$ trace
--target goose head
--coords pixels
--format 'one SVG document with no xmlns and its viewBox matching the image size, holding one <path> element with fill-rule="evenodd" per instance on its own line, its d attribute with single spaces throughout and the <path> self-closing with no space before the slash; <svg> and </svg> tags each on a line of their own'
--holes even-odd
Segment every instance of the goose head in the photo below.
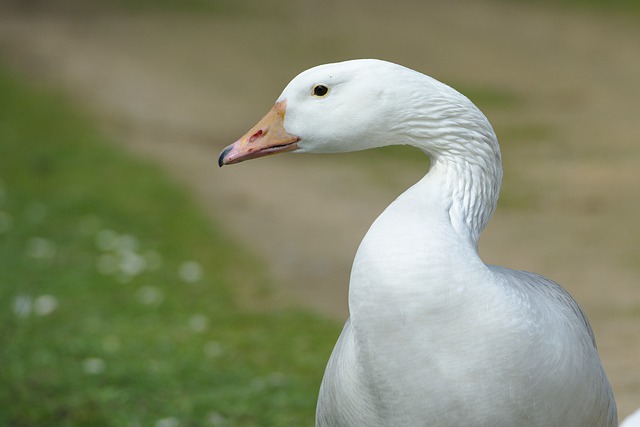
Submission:
<svg viewBox="0 0 640 427">
<path fill-rule="evenodd" d="M 428 76 L 396 64 L 380 60 L 364 59 L 317 66 L 301 73 L 288 84 L 269 113 L 241 138 L 223 150 L 218 161 L 220 166 L 283 152 L 331 153 L 354 151 L 391 145 L 410 145 L 420 149 L 430 157 L 429 175 L 440 183 L 435 196 L 442 200 L 456 229 L 476 243 L 496 206 L 502 177 L 501 156 L 496 136 L 488 120 L 470 100 L 452 88 Z"/>
<path fill-rule="evenodd" d="M 465 97 L 451 88 L 425 75 L 396 64 L 379 60 L 366 59 L 321 65 L 302 72 L 288 84 L 268 114 L 236 142 L 223 150 L 219 158 L 220 166 L 283 152 L 330 153 L 354 151 L 390 145 L 415 145 L 434 158 L 450 150 L 458 156 L 466 151 L 465 144 L 455 147 L 455 140 L 443 141 L 441 137 L 457 132 L 463 134 L 475 133 L 489 135 L 489 144 L 495 138 L 488 122 L 482 113 Z M 497 153 L 497 143 L 489 150 Z"/>
</svg>

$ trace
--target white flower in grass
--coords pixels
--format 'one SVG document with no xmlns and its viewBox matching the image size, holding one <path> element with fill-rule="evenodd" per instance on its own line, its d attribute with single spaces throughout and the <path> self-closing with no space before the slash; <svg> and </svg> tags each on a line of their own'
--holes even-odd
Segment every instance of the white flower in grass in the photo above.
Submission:
<svg viewBox="0 0 640 427">
<path fill-rule="evenodd" d="M 14 298 L 13 305 L 13 310 L 17 317 L 23 318 L 27 317 L 31 314 L 33 303 L 31 297 L 27 295 L 19 295 Z"/>
<path fill-rule="evenodd" d="M 137 250 L 139 245 L 139 241 L 136 237 L 131 235 L 124 234 L 116 237 L 115 243 L 115 248 L 119 251 L 124 252 L 129 251 L 127 252 L 132 252 Z"/>
<path fill-rule="evenodd" d="M 208 327 L 209 320 L 206 316 L 199 314 L 191 316 L 188 322 L 189 326 L 192 331 L 200 333 L 205 331 Z"/>
<path fill-rule="evenodd" d="M 119 236 L 115 231 L 108 229 L 104 229 L 99 231 L 96 235 L 96 245 L 100 250 L 107 251 L 114 250 L 116 247 L 116 243 Z"/>
<path fill-rule="evenodd" d="M 155 422 L 155 427 L 179 427 L 180 425 L 180 421 L 175 417 L 167 417 L 169 418 L 164 418 L 159 420 Z"/>
<path fill-rule="evenodd" d="M 27 243 L 26 253 L 29 256 L 36 259 L 51 259 L 55 254 L 57 249 L 55 243 L 51 240 L 40 237 L 32 237 Z"/>
<path fill-rule="evenodd" d="M 56 310 L 58 306 L 58 302 L 55 296 L 49 295 L 41 295 L 36 298 L 33 305 L 34 311 L 36 315 L 40 316 L 44 316 L 48 315 L 52 313 Z"/>
<path fill-rule="evenodd" d="M 273 372 L 267 376 L 266 380 L 269 385 L 273 387 L 281 387 L 285 385 L 287 381 L 287 378 L 285 374 L 281 372 Z"/>
<path fill-rule="evenodd" d="M 100 358 L 95 357 L 93 358 L 88 358 L 84 360 L 82 366 L 83 370 L 86 374 L 95 375 L 100 374 L 104 372 L 106 368 L 106 364 L 104 360 Z"/>
<path fill-rule="evenodd" d="M 122 274 L 126 276 L 132 277 L 136 276 L 140 274 L 146 269 L 147 264 L 145 258 L 137 253 L 130 249 L 124 249 L 119 252 L 120 258 L 119 269 Z"/>
<path fill-rule="evenodd" d="M 223 355 L 225 351 L 224 347 L 220 342 L 216 341 L 211 341 L 207 343 L 206 343 L 204 347 L 204 353 L 208 356 L 214 358 L 219 357 Z"/>
<path fill-rule="evenodd" d="M 287 379 L 286 375 L 280 372 L 273 372 L 265 377 L 256 378 L 251 381 L 250 386 L 253 390 L 258 391 L 262 391 L 268 388 L 278 388 L 286 385 Z"/>
<path fill-rule="evenodd" d="M 178 269 L 179 277 L 185 282 L 189 283 L 193 283 L 197 282 L 201 280 L 203 275 L 203 271 L 202 267 L 198 262 L 194 261 L 186 261 L 181 264 Z"/>
<path fill-rule="evenodd" d="M 137 298 L 140 303 L 147 305 L 160 305 L 164 299 L 164 295 L 162 291 L 156 287 L 152 286 L 142 286 L 137 293 Z"/>
<path fill-rule="evenodd" d="M 207 417 L 208 424 L 215 427 L 228 425 L 227 419 L 221 413 L 217 412 L 210 412 Z"/>
</svg>

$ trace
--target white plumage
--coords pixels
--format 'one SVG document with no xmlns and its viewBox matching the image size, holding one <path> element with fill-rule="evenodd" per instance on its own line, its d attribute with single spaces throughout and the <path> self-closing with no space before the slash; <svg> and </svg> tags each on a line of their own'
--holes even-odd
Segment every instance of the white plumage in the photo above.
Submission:
<svg viewBox="0 0 640 427">
<path fill-rule="evenodd" d="M 640 408 L 633 413 L 626 417 L 620 425 L 620 427 L 640 427 Z"/>
<path fill-rule="evenodd" d="M 430 157 L 431 167 L 426 176 L 395 200 L 372 225 L 357 251 L 351 275 L 349 301 L 350 315 L 327 366 L 318 401 L 317 426 L 518 426 L 607 427 L 617 425 L 616 407 L 587 319 L 574 300 L 558 284 L 536 274 L 483 264 L 476 249 L 479 237 L 496 206 L 502 175 L 499 144 L 488 120 L 465 96 L 427 76 L 392 63 L 375 60 L 357 60 L 315 67 L 300 74 L 285 89 L 271 113 L 220 156 L 220 165 L 283 151 L 312 152 L 345 152 L 390 145 L 412 145 Z"/>
</svg>

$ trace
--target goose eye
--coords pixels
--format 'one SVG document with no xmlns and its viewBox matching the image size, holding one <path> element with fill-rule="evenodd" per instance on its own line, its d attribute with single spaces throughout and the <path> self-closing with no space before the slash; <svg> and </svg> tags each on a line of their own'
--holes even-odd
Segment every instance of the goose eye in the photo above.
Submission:
<svg viewBox="0 0 640 427">
<path fill-rule="evenodd" d="M 329 89 L 327 86 L 320 84 L 313 86 L 312 92 L 313 96 L 319 97 L 323 97 L 327 95 L 329 91 Z"/>
</svg>

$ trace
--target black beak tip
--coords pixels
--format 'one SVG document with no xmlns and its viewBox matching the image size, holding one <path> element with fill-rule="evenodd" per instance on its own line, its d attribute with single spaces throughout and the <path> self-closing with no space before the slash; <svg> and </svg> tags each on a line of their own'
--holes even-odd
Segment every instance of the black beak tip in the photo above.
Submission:
<svg viewBox="0 0 640 427">
<path fill-rule="evenodd" d="M 218 166 L 220 167 L 224 166 L 224 159 L 226 155 L 231 149 L 231 147 L 227 147 L 221 152 L 219 157 L 218 160 Z"/>
</svg>

